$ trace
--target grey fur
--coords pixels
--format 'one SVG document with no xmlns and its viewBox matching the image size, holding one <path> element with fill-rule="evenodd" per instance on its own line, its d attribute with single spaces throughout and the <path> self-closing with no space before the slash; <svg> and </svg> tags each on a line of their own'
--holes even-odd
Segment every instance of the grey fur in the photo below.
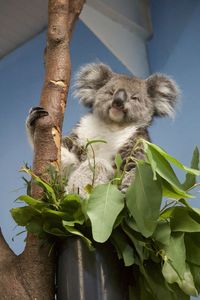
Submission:
<svg viewBox="0 0 200 300">
<path fill-rule="evenodd" d="M 93 109 L 94 113 L 100 116 L 104 121 L 109 123 L 110 119 L 108 116 L 108 109 L 112 106 L 113 96 L 120 88 L 125 89 L 128 96 L 128 100 L 125 104 L 125 111 L 126 113 L 122 123 L 134 123 L 142 127 L 148 126 L 151 123 L 153 116 L 173 116 L 175 107 L 179 93 L 178 87 L 174 81 L 165 75 L 161 74 L 155 74 L 144 80 L 133 76 L 129 76 L 113 73 L 109 67 L 103 64 L 90 64 L 81 68 L 81 69 L 76 78 L 75 90 L 75 94 L 80 100 L 82 104 Z M 162 92 L 162 88 L 168 89 L 166 93 Z"/>
<path fill-rule="evenodd" d="M 70 157 L 71 161 L 67 162 L 67 158 L 63 154 L 64 168 L 73 166 L 73 172 L 69 173 L 68 192 L 79 191 L 81 195 L 85 196 L 84 186 L 91 182 L 92 178 L 91 168 L 88 162 L 87 155 L 83 141 L 83 136 L 80 136 L 80 129 L 91 116 L 93 121 L 105 128 L 110 134 L 111 141 L 113 133 L 117 131 L 127 133 L 126 129 L 133 128 L 133 132 L 125 141 L 118 136 L 118 139 L 123 142 L 117 151 L 113 155 L 110 163 L 106 159 L 97 157 L 96 162 L 95 184 L 108 182 L 112 177 L 114 173 L 114 159 L 117 152 L 121 154 L 123 160 L 122 169 L 126 164 L 126 170 L 124 179 L 121 188 L 124 192 L 134 177 L 135 160 L 145 157 L 141 145 L 135 149 L 135 146 L 140 138 L 149 140 L 148 128 L 155 116 L 172 116 L 174 112 L 179 92 L 175 82 L 165 75 L 159 74 L 155 74 L 149 77 L 145 80 L 137 77 L 114 73 L 107 65 L 101 64 L 89 64 L 81 68 L 76 77 L 75 90 L 74 94 L 77 96 L 82 104 L 91 109 L 91 112 L 82 119 L 72 131 L 71 135 L 63 138 L 62 150 L 71 155 Z M 33 129 L 34 119 L 38 118 L 36 111 L 34 109 L 34 117 L 30 114 L 27 120 L 27 125 L 29 133 L 33 134 Z M 95 126 L 90 123 L 89 129 L 90 135 L 100 140 L 102 135 L 98 136 L 98 132 L 102 132 L 100 127 L 97 132 L 93 132 Z M 127 162 L 127 158 L 131 156 L 133 158 Z M 86 137 L 90 140 L 90 136 Z M 86 125 L 86 132 L 88 128 Z M 28 121 L 31 120 L 32 124 Z"/>
</svg>

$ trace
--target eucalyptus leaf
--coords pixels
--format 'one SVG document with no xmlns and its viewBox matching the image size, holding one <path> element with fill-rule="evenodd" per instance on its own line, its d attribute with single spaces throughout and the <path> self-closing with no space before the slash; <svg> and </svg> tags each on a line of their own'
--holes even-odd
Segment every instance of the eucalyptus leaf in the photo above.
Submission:
<svg viewBox="0 0 200 300">
<path fill-rule="evenodd" d="M 160 207 L 162 199 L 162 192 L 160 180 L 153 180 L 153 173 L 151 167 L 148 163 L 144 162 L 138 162 L 135 174 L 135 178 L 133 182 L 128 189 L 126 193 L 127 206 L 130 212 L 134 218 L 136 222 L 138 228 L 145 237 L 148 237 L 152 235 L 157 225 L 157 221 L 159 217 Z"/>
<path fill-rule="evenodd" d="M 185 294 L 190 295 L 197 296 L 198 293 L 195 287 L 193 278 L 190 270 L 189 267 L 186 262 L 186 252 L 184 240 L 184 234 L 182 233 L 176 233 L 171 236 L 169 246 L 166 247 L 166 256 L 164 264 L 162 270 L 163 275 L 168 283 L 174 283 L 176 282 L 183 291 Z"/>
<path fill-rule="evenodd" d="M 195 288 L 193 277 L 191 272 L 187 265 L 186 264 L 186 269 L 184 273 L 182 278 L 179 277 L 176 271 L 171 264 L 167 261 L 165 261 L 162 271 L 165 278 L 169 283 L 176 283 L 180 286 L 179 287 L 186 295 L 191 296 L 197 296 L 198 294 L 196 287 Z"/>
<path fill-rule="evenodd" d="M 121 156 L 118 152 L 115 157 L 115 163 L 116 169 L 114 177 L 114 179 L 116 179 L 120 180 L 121 178 L 122 173 L 121 168 L 123 161 Z"/>
<path fill-rule="evenodd" d="M 156 229 L 153 234 L 153 239 L 158 242 L 164 245 L 169 245 L 170 240 L 171 230 L 169 222 L 165 221 L 162 221 L 158 223 Z"/>
<path fill-rule="evenodd" d="M 187 198 L 189 198 L 188 194 L 184 193 L 186 192 L 180 189 L 175 189 L 173 185 L 172 185 L 166 180 L 162 178 L 161 179 L 162 185 L 162 189 L 163 197 L 167 197 L 168 198 L 178 200 L 184 197 Z"/>
<path fill-rule="evenodd" d="M 183 277 L 184 272 L 185 270 L 186 252 L 184 240 L 184 233 L 180 232 L 176 233 L 173 233 L 171 236 L 169 245 L 166 248 L 165 246 L 166 256 L 167 258 L 170 263 L 174 269 L 177 273 L 180 278 Z"/>
<path fill-rule="evenodd" d="M 30 220 L 30 221 L 26 226 L 27 231 L 32 233 L 36 235 L 40 238 L 42 238 L 44 236 L 43 225 L 43 221 L 41 217 L 35 217 Z"/>
<path fill-rule="evenodd" d="M 43 202 L 45 201 L 42 201 L 38 199 L 36 199 L 28 195 L 22 195 L 17 198 L 18 199 L 21 201 L 22 201 L 31 206 L 34 206 L 34 208 L 40 211 L 45 207 L 46 207 L 50 204 Z"/>
<path fill-rule="evenodd" d="M 133 245 L 135 249 L 140 262 L 140 263 L 144 261 L 146 259 L 148 259 L 149 255 L 149 251 L 146 251 L 145 247 L 145 243 L 144 242 L 137 239 L 137 235 L 135 235 L 136 233 L 129 227 L 124 223 L 122 224 L 122 228 L 125 233 L 129 238 L 133 244 Z M 137 263 L 137 261 L 134 262 Z"/>
<path fill-rule="evenodd" d="M 63 223 L 62 221 L 63 225 L 67 232 L 72 233 L 70 234 L 75 235 L 81 237 L 81 238 L 86 244 L 89 248 L 90 250 L 94 250 L 94 248 L 92 244 L 92 241 L 85 236 L 80 231 L 74 227 L 68 226 L 67 222 L 63 221 Z"/>
<path fill-rule="evenodd" d="M 19 171 L 25 172 L 31 176 L 37 184 L 43 188 L 50 196 L 50 197 L 46 198 L 52 203 L 56 203 L 56 196 L 54 190 L 51 185 L 42 179 L 38 176 L 33 173 L 32 170 L 25 167 L 24 167 Z"/>
<path fill-rule="evenodd" d="M 66 232 L 65 228 L 56 227 L 56 225 L 51 223 L 47 221 L 46 221 L 43 226 L 43 230 L 47 233 L 48 233 L 54 236 L 62 237 L 66 237 L 71 236 L 71 234 L 67 232 Z"/>
<path fill-rule="evenodd" d="M 156 147 L 152 147 L 156 145 L 152 144 L 149 144 L 148 142 L 148 150 L 145 150 L 150 163 L 153 170 L 163 178 L 168 184 L 168 185 L 165 190 L 164 188 L 165 193 L 169 188 L 168 186 L 171 185 L 173 189 L 172 191 L 174 191 L 179 195 L 182 197 L 187 198 L 193 198 L 193 196 L 188 193 L 185 192 L 180 183 L 176 175 L 169 162 L 167 161 L 166 156 L 161 154 L 163 152 L 158 151 Z M 149 151 L 151 154 L 151 156 L 149 156 Z"/>
<path fill-rule="evenodd" d="M 185 238 L 186 252 L 187 262 L 194 264 L 197 266 L 199 266 L 199 273 L 200 271 L 200 232 L 196 233 L 189 233 L 185 234 Z M 199 286 L 200 284 L 200 272 L 198 277 L 199 281 Z"/>
<path fill-rule="evenodd" d="M 87 214 L 91 222 L 92 226 L 92 232 L 94 240 L 101 243 L 105 242 L 110 236 L 112 232 L 113 226 L 117 218 L 117 217 L 124 207 L 124 196 L 117 188 L 117 187 L 111 184 L 103 184 L 94 188 L 94 189 L 89 198 L 87 208 Z"/>
<path fill-rule="evenodd" d="M 181 300 L 185 298 L 178 298 L 174 292 L 172 287 L 167 284 L 162 274 L 161 268 L 160 264 L 154 263 L 150 261 L 146 261 L 145 268 L 141 267 L 140 269 L 144 276 L 144 280 L 146 281 L 146 284 L 141 285 L 141 290 L 143 289 L 143 285 L 146 289 L 152 295 L 154 300 Z M 143 299 L 148 300 L 148 298 Z M 150 295 L 149 299 L 151 299 Z"/>
<path fill-rule="evenodd" d="M 183 189 L 186 190 L 190 189 L 191 187 L 195 185 L 196 181 L 196 174 L 187 173 L 186 176 L 186 178 L 183 184 L 182 185 Z M 191 168 L 196 169 L 200 170 L 199 169 L 199 152 L 198 147 L 195 147 L 193 154 L 192 160 L 191 163 Z"/>
<path fill-rule="evenodd" d="M 200 266 L 193 264 L 189 263 L 191 264 L 189 264 L 190 268 L 194 281 L 195 286 L 198 291 L 199 294 L 200 292 Z"/>
<path fill-rule="evenodd" d="M 192 274 L 188 265 L 186 263 L 186 269 L 183 276 L 183 280 L 180 283 L 178 282 L 179 287 L 183 290 L 185 294 L 192 296 L 198 296 L 198 292 L 195 286 L 194 281 Z"/>
<path fill-rule="evenodd" d="M 152 151 L 152 150 L 157 152 L 158 153 L 166 159 L 175 165 L 179 168 L 186 172 L 199 176 L 200 176 L 200 170 L 198 170 L 194 168 L 190 168 L 185 166 L 179 161 L 177 159 L 170 155 L 163 149 L 157 145 L 154 144 L 147 141 L 145 141 L 145 152 L 146 150 L 146 149 L 150 149 L 151 153 Z"/>
<path fill-rule="evenodd" d="M 133 246 L 132 248 L 127 237 L 123 232 L 122 230 L 116 229 L 118 230 L 114 230 L 111 236 L 111 240 L 117 250 L 117 253 L 120 253 L 119 257 L 123 258 L 125 267 L 126 266 L 131 266 L 134 262 L 134 253 Z"/>
<path fill-rule="evenodd" d="M 60 202 L 60 211 L 63 212 L 68 216 L 66 220 L 70 221 L 71 220 L 80 221 L 84 220 L 83 207 L 83 201 L 80 197 L 79 195 L 73 194 L 67 194 Z"/>
<path fill-rule="evenodd" d="M 64 220 L 70 222 L 70 224 L 83 224 L 84 220 L 84 219 L 83 215 L 79 216 L 79 218 L 74 218 L 74 216 L 69 213 L 61 211 L 58 211 L 51 209 L 44 208 L 42 212 L 45 217 L 51 218 L 57 221 L 58 222 Z"/>
<path fill-rule="evenodd" d="M 171 223 L 170 221 L 172 231 L 177 232 L 179 231 L 184 232 L 200 232 L 200 223 L 196 222 L 192 216 L 192 215 L 189 210 L 185 207 L 175 207 L 171 216 Z"/>
<path fill-rule="evenodd" d="M 10 211 L 12 216 L 16 223 L 20 226 L 25 226 L 29 223 L 32 218 L 37 216 L 40 215 L 35 209 L 29 206 L 23 206 L 25 207 L 12 208 Z"/>
<path fill-rule="evenodd" d="M 167 208 L 161 211 L 159 219 L 159 221 L 161 220 L 165 220 L 169 219 L 172 215 L 175 208 L 175 206 L 173 206 L 168 208 Z"/>
</svg>

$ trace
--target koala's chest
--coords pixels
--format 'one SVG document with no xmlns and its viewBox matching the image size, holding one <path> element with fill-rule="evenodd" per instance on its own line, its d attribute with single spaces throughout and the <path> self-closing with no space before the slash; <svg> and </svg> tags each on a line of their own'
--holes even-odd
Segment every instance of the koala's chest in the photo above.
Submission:
<svg viewBox="0 0 200 300">
<path fill-rule="evenodd" d="M 78 135 L 79 141 L 82 145 L 87 145 L 85 144 L 89 141 L 102 140 L 106 143 L 100 142 L 95 142 L 91 144 L 95 154 L 95 157 L 98 158 L 104 159 L 112 163 L 112 161 L 115 156 L 119 151 L 134 134 L 136 130 L 135 126 L 120 127 L 116 125 L 114 126 L 109 125 L 98 119 L 97 119 L 92 115 L 88 115 L 81 120 L 80 124 L 76 130 L 76 134 Z M 90 158 L 93 156 L 93 152 L 90 146 L 88 148 Z"/>
</svg>

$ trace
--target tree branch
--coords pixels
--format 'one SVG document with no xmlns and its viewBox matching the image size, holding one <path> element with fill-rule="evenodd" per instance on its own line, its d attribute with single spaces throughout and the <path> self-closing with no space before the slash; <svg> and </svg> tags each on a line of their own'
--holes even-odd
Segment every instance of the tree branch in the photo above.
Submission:
<svg viewBox="0 0 200 300">
<path fill-rule="evenodd" d="M 0 265 L 9 258 L 9 260 L 14 258 L 15 256 L 15 255 L 11 249 L 9 247 L 4 238 L 2 234 L 1 227 L 0 229 Z"/>
<path fill-rule="evenodd" d="M 61 135 L 64 113 L 66 105 L 66 96 L 68 92 L 70 77 L 70 66 L 69 43 L 75 22 L 83 7 L 85 0 L 49 0 L 48 11 L 48 26 L 45 71 L 45 79 L 41 94 L 40 105 L 48 111 L 49 115 L 38 120 L 37 121 L 34 134 L 34 149 L 33 172 L 38 175 L 47 176 L 47 168 L 50 163 L 60 169 L 60 155 Z M 0 232 L 0 275 L 1 299 L 13 299 L 18 300 L 35 299 L 39 300 L 46 299 L 50 300 L 54 299 L 55 293 L 54 289 L 55 273 L 55 255 L 48 256 L 49 248 L 45 245 L 41 246 L 34 235 L 28 233 L 26 246 L 24 252 L 18 257 L 10 250 Z M 33 184 L 32 189 L 32 197 L 39 198 L 42 194 L 42 190 Z"/>
</svg>

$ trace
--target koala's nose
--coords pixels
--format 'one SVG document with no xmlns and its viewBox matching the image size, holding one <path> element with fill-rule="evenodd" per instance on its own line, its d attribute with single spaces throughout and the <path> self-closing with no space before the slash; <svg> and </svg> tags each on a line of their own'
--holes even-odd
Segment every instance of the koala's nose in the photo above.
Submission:
<svg viewBox="0 0 200 300">
<path fill-rule="evenodd" d="M 124 107 L 124 103 L 127 99 L 127 94 L 125 90 L 124 89 L 120 89 L 115 93 L 113 101 L 113 106 L 117 108 L 122 108 Z"/>
</svg>

